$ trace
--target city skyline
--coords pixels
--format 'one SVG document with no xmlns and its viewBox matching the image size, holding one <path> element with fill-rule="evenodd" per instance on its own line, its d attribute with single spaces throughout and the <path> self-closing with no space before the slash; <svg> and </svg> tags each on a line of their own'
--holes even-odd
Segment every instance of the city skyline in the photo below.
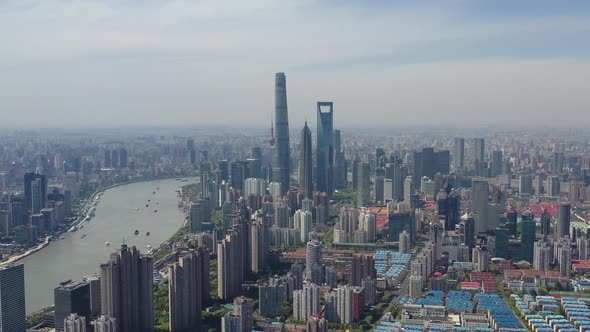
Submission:
<svg viewBox="0 0 590 332">
<path fill-rule="evenodd" d="M 549 1 L 382 1 L 254 0 L 250 1 L 130 0 L 0 0 L 0 210 L 0 332 L 157 332 L 342 331 L 417 332 L 590 332 L 590 122 L 587 89 L 590 82 L 590 46 L 584 37 L 590 33 L 590 3 L 579 0 L 560 3 Z"/>
<path fill-rule="evenodd" d="M 479 2 L 445 5 L 435 2 L 416 4 L 376 1 L 360 4 L 348 1 L 335 3 L 254 1 L 250 3 L 159 1 L 137 4 L 128 2 L 96 1 L 80 3 L 49 1 L 37 3 L 10 0 L 0 3 L 5 51 L 0 56 L 0 88 L 3 93 L 0 104 L 6 125 L 18 124 L 24 127 L 45 127 L 89 125 L 87 119 L 93 116 L 92 126 L 145 126 L 228 125 L 228 118 L 247 126 L 266 124 L 273 107 L 270 74 L 284 70 L 289 76 L 291 119 L 292 124 L 303 124 L 306 119 L 313 126 L 315 103 L 320 100 L 333 100 L 338 111 L 338 118 L 343 127 L 361 124 L 368 126 L 385 122 L 418 126 L 428 119 L 446 125 L 501 124 L 509 117 L 513 122 L 531 125 L 584 125 L 588 103 L 584 90 L 590 76 L 589 47 L 577 39 L 590 31 L 590 6 L 580 0 L 562 6 L 549 2 Z M 327 14 L 332 24 L 324 26 Z M 281 34 L 271 28 L 279 25 Z"/>
</svg>

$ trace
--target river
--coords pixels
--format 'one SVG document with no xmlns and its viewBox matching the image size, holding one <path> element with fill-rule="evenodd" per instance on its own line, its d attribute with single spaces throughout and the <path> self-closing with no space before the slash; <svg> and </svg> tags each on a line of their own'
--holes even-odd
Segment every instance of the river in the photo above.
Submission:
<svg viewBox="0 0 590 332">
<path fill-rule="evenodd" d="M 83 276 L 99 272 L 99 265 L 107 261 L 110 253 L 115 252 L 123 242 L 131 246 L 135 245 L 142 252 L 148 252 L 148 245 L 157 247 L 177 231 L 183 222 L 183 215 L 177 205 L 178 201 L 176 190 L 182 185 L 196 182 L 192 177 L 189 182 L 183 182 L 172 179 L 148 181 L 118 186 L 105 191 L 96 208 L 96 216 L 84 224 L 83 228 L 77 231 L 64 234 L 65 239 L 56 240 L 43 249 L 19 261 L 25 265 L 26 309 L 28 315 L 53 304 L 53 289 L 66 279 L 81 280 Z M 139 235 L 134 235 L 135 229 L 139 230 Z M 104 244 L 110 241 L 110 247 Z M 149 230 L 150 236 L 145 235 Z"/>
</svg>

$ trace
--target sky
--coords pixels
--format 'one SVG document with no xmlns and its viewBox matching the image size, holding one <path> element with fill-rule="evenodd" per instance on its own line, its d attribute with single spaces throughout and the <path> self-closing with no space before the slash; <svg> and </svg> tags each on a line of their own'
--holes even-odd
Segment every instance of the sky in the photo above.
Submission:
<svg viewBox="0 0 590 332">
<path fill-rule="evenodd" d="M 333 101 L 335 127 L 355 127 L 421 125 L 459 127 L 504 125 L 519 126 L 590 126 L 590 1 L 498 1 L 292 0 L 140 0 L 0 0 L 0 127 L 44 127 L 125 126 L 196 127 L 211 125 L 268 127 L 274 107 L 274 72 L 286 72 L 290 129 L 302 127 L 305 120 L 315 125 L 317 101 Z"/>
</svg>

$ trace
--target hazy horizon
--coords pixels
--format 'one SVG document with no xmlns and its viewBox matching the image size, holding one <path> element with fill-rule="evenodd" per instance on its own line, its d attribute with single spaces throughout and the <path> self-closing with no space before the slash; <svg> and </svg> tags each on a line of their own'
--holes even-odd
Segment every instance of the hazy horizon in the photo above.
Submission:
<svg viewBox="0 0 590 332">
<path fill-rule="evenodd" d="M 290 130 L 299 130 L 306 120 L 315 127 L 317 101 L 333 101 L 335 128 L 355 128 L 415 126 L 480 127 L 496 125 L 506 128 L 529 127 L 583 127 L 590 124 L 590 101 L 586 91 L 590 83 L 590 45 L 584 41 L 590 30 L 590 3 L 579 1 L 560 3 L 548 1 L 460 1 L 454 2 L 346 1 L 157 1 L 58 1 L 0 0 L 0 73 L 0 100 L 1 128 L 126 128 L 196 128 L 209 125 L 226 127 L 268 128 L 274 106 L 274 72 L 286 72 Z"/>
</svg>

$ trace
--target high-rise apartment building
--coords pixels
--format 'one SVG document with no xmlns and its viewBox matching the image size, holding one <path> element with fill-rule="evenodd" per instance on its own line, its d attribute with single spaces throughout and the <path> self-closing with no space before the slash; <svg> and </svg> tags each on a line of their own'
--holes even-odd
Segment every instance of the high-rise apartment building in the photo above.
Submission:
<svg viewBox="0 0 590 332">
<path fill-rule="evenodd" d="M 302 243 L 306 243 L 309 239 L 309 232 L 311 232 L 312 228 L 313 216 L 311 212 L 307 211 L 297 210 L 293 217 L 294 224 L 294 228 L 300 230 L 300 238 Z"/>
<path fill-rule="evenodd" d="M 307 321 L 307 327 L 306 331 L 309 332 L 328 332 L 328 321 L 325 319 L 318 316 L 311 316 Z"/>
<path fill-rule="evenodd" d="M 306 277 L 309 279 L 311 275 L 311 270 L 313 265 L 321 265 L 321 249 L 322 247 L 320 242 L 316 240 L 312 240 L 307 242 L 306 249 L 306 264 L 305 269 Z"/>
<path fill-rule="evenodd" d="M 245 275 L 250 269 L 249 259 L 250 247 L 248 225 L 245 220 L 244 205 L 237 212 L 238 214 L 234 226 L 226 232 L 225 238 L 217 242 L 217 252 L 218 258 L 217 263 L 218 285 L 218 297 L 225 300 L 233 298 L 239 294 Z"/>
<path fill-rule="evenodd" d="M 67 316 L 62 323 L 63 328 L 64 327 L 63 331 L 66 332 L 86 332 L 86 317 L 82 316 L 78 316 L 78 315 L 74 313 Z M 58 323 L 56 319 L 56 326 L 57 324 Z"/>
<path fill-rule="evenodd" d="M 533 269 L 541 271 L 546 271 L 550 270 L 551 258 L 552 249 L 546 242 L 542 241 L 536 241 L 534 244 L 533 265 Z"/>
<path fill-rule="evenodd" d="M 94 328 L 94 332 L 117 332 L 117 323 L 115 318 L 111 318 L 104 315 L 101 315 L 101 316 L 92 321 L 91 324 Z"/>
<path fill-rule="evenodd" d="M 211 214 L 210 199 L 202 197 L 190 203 L 190 208 L 189 217 L 190 221 L 189 226 L 189 231 L 192 233 L 196 233 L 204 231 L 212 228 L 211 218 Z"/>
<path fill-rule="evenodd" d="M 202 292 L 208 290 L 209 286 L 209 256 L 208 251 L 204 246 L 197 249 L 182 253 L 176 263 L 170 265 L 168 269 L 169 289 L 169 313 L 170 331 L 181 331 L 198 329 L 202 323 L 201 318 L 202 305 L 207 295 Z"/>
<path fill-rule="evenodd" d="M 271 278 L 268 285 L 262 286 L 259 287 L 259 311 L 262 316 L 269 317 L 275 317 L 283 315 L 283 302 L 288 299 L 287 290 L 288 292 L 287 285 L 279 278 Z"/>
<path fill-rule="evenodd" d="M 237 332 L 249 332 L 252 330 L 253 322 L 253 303 L 252 299 L 244 297 L 236 297 L 234 301 L 233 315 L 240 318 L 241 331 Z"/>
<path fill-rule="evenodd" d="M 354 319 L 353 314 L 353 289 L 347 286 L 344 286 L 336 289 L 337 302 L 337 313 L 341 324 L 348 324 L 352 323 Z"/>
<path fill-rule="evenodd" d="M 376 279 L 376 275 L 375 264 L 373 256 L 369 254 L 359 254 L 354 256 L 351 264 L 350 277 L 350 286 L 361 286 L 362 280 L 367 277 L 371 277 L 372 279 Z"/>
<path fill-rule="evenodd" d="M 123 244 L 118 252 L 111 254 L 109 261 L 100 266 L 101 292 L 101 306 L 102 314 L 116 319 L 118 332 L 153 331 L 153 258 L 146 256 L 142 256 L 139 251 L 134 247 L 129 248 L 127 245 Z"/>
<path fill-rule="evenodd" d="M 293 292 L 293 319 L 301 321 L 307 321 L 308 318 L 312 316 L 320 313 L 320 287 L 314 284 L 305 284 L 303 289 L 297 290 Z"/>
</svg>

